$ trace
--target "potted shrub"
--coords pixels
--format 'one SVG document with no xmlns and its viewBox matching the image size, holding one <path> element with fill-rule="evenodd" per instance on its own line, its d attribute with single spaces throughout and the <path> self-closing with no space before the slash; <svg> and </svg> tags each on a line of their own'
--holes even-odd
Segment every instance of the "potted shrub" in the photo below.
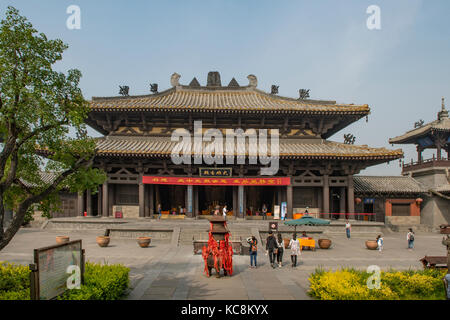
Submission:
<svg viewBox="0 0 450 320">
<path fill-rule="evenodd" d="M 370 250 L 376 250 L 378 247 L 377 241 L 375 240 L 367 240 L 365 243 L 367 248 Z"/>
<path fill-rule="evenodd" d="M 138 237 L 137 241 L 139 245 L 141 248 L 145 248 L 148 247 L 151 241 L 151 238 L 149 237 Z"/>
<path fill-rule="evenodd" d="M 69 242 L 70 239 L 69 236 L 57 236 L 56 239 L 56 243 L 59 244 L 63 244 Z"/>
<path fill-rule="evenodd" d="M 323 249 L 328 249 L 331 245 L 332 241 L 329 239 L 319 239 L 318 242 L 320 248 Z"/>
<path fill-rule="evenodd" d="M 107 247 L 110 241 L 110 237 L 108 236 L 97 236 L 96 239 L 97 244 L 101 247 Z"/>
</svg>

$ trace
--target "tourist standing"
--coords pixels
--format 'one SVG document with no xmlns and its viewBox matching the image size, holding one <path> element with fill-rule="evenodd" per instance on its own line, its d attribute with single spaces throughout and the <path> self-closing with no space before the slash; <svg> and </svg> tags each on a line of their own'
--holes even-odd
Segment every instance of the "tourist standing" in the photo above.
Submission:
<svg viewBox="0 0 450 320">
<path fill-rule="evenodd" d="M 255 236 L 253 236 L 249 239 L 248 243 L 250 244 L 250 268 L 257 268 L 257 240 Z"/>
<path fill-rule="evenodd" d="M 273 268 L 275 268 L 275 255 L 278 250 L 278 245 L 276 240 L 274 236 L 272 231 L 269 231 L 269 235 L 266 240 L 266 254 L 270 255 L 269 256 L 269 260 L 272 267 Z"/>
<path fill-rule="evenodd" d="M 296 234 L 294 233 L 292 238 L 290 241 L 289 246 L 291 250 L 291 257 L 292 267 L 296 267 L 297 265 L 297 258 L 300 254 L 301 256 L 300 248 L 300 244 Z"/>
<path fill-rule="evenodd" d="M 381 252 L 383 248 L 383 243 L 384 241 L 382 237 L 380 236 L 382 235 L 378 235 L 376 239 L 378 247 L 379 252 Z"/>
<path fill-rule="evenodd" d="M 161 204 L 158 204 L 157 210 L 158 214 L 158 219 L 161 219 L 162 213 Z"/>
<path fill-rule="evenodd" d="M 227 205 L 224 205 L 223 210 L 223 217 L 226 218 L 228 210 L 227 209 Z"/>
<path fill-rule="evenodd" d="M 411 250 L 413 249 L 414 245 L 415 235 L 412 229 L 413 228 L 409 228 L 409 232 L 407 234 L 408 249 Z"/>
<path fill-rule="evenodd" d="M 263 218 L 265 221 L 267 214 L 267 208 L 266 204 L 263 204 L 262 209 Z"/>
<path fill-rule="evenodd" d="M 277 259 L 278 265 L 281 269 L 282 265 L 282 262 L 284 250 L 284 243 L 282 237 L 283 236 L 279 233 L 278 232 L 277 241 L 278 248 L 277 253 Z"/>
<path fill-rule="evenodd" d="M 348 220 L 347 218 L 345 226 L 346 230 L 346 233 L 347 239 L 350 239 L 351 225 Z"/>
</svg>

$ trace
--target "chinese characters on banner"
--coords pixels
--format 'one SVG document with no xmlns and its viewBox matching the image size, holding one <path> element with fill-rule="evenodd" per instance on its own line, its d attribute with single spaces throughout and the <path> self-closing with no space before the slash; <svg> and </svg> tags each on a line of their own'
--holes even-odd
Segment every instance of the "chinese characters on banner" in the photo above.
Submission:
<svg viewBox="0 0 450 320">
<path fill-rule="evenodd" d="M 285 186 L 290 185 L 290 178 L 288 177 L 255 178 L 215 178 L 185 177 L 143 176 L 142 182 L 145 184 L 156 184 L 179 185 L 198 185 L 221 186 Z"/>
</svg>

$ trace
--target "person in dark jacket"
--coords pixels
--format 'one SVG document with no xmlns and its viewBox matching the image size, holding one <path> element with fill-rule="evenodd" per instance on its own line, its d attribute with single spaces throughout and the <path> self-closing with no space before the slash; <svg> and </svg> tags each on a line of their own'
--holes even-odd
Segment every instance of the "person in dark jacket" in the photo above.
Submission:
<svg viewBox="0 0 450 320">
<path fill-rule="evenodd" d="M 250 268 L 257 268 L 257 240 L 255 236 L 250 237 L 252 238 L 247 239 L 248 244 L 249 242 L 250 248 L 249 246 L 250 254 Z"/>
<path fill-rule="evenodd" d="M 277 240 L 278 250 L 277 255 L 277 259 L 278 265 L 281 269 L 282 266 L 282 264 L 284 249 L 284 242 L 280 233 L 278 233 Z"/>
<path fill-rule="evenodd" d="M 266 240 L 266 253 L 270 254 L 269 255 L 270 265 L 271 263 L 272 268 L 275 268 L 275 257 L 278 250 L 278 245 L 276 240 L 274 236 L 272 231 L 269 231 L 269 235 Z"/>
</svg>

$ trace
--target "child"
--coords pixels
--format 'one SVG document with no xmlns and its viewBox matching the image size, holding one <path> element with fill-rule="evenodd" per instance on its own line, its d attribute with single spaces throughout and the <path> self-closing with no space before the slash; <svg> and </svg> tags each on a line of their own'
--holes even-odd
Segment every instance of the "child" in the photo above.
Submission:
<svg viewBox="0 0 450 320">
<path fill-rule="evenodd" d="M 407 233 L 408 249 L 411 250 L 413 249 L 414 245 L 414 233 L 412 229 L 413 228 L 409 228 L 409 232 Z"/>
<path fill-rule="evenodd" d="M 376 240 L 378 245 L 378 249 L 380 253 L 381 253 L 381 252 L 383 248 L 383 237 L 382 239 L 381 235 L 378 235 Z"/>
</svg>

